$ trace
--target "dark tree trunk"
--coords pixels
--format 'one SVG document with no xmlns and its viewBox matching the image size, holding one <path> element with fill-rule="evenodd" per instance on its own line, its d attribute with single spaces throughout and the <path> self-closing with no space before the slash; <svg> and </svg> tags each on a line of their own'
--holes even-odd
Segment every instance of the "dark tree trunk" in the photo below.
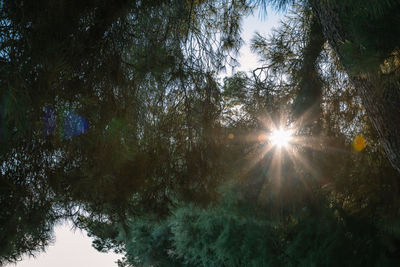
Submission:
<svg viewBox="0 0 400 267">
<path fill-rule="evenodd" d="M 321 131 L 322 107 L 321 109 L 322 83 L 317 70 L 317 60 L 323 48 L 325 41 L 320 24 L 314 17 L 311 23 L 307 42 L 302 52 L 302 64 L 300 70 L 295 74 L 298 82 L 299 91 L 294 101 L 293 110 L 295 118 L 302 132 L 314 137 L 319 135 Z"/>
<path fill-rule="evenodd" d="M 376 130 L 380 139 L 381 144 L 389 160 L 394 168 L 400 173 L 400 80 L 398 74 L 395 78 L 393 75 L 387 79 L 383 73 L 376 71 L 365 72 L 356 74 L 345 63 L 343 64 L 361 99 L 373 126 Z M 340 58 L 342 63 L 345 62 L 343 53 L 341 49 L 342 44 L 351 38 L 346 32 L 346 26 L 340 20 L 338 3 L 341 1 L 319 0 L 312 0 L 311 3 L 313 10 L 322 26 L 324 36 L 328 41 L 330 45 Z M 393 29 L 397 26 L 393 24 Z"/>
</svg>

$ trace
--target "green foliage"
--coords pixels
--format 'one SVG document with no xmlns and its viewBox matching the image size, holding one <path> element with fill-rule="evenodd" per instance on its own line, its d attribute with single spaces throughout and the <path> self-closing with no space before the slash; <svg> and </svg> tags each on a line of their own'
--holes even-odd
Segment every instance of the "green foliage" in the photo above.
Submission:
<svg viewBox="0 0 400 267">
<path fill-rule="evenodd" d="M 268 252 L 274 250 L 274 245 L 271 241 L 275 234 L 272 224 L 251 217 L 237 216 L 230 211 L 220 207 L 206 209 L 206 210 L 191 205 L 176 209 L 167 220 L 160 222 L 139 219 L 137 223 L 131 224 L 131 232 L 127 235 L 131 242 L 128 241 L 127 254 L 133 264 L 161 266 L 168 266 L 175 264 L 175 266 L 218 266 L 222 265 L 233 266 L 274 266 L 274 259 L 268 256 Z"/>
<path fill-rule="evenodd" d="M 241 44 L 240 19 L 252 9 L 247 1 L 118 1 L 112 4 L 105 1 L 88 1 L 56 2 L 43 0 L 34 4 L 29 1 L 2 1 L 0 17 L 0 120 L 0 264 L 16 261 L 24 254 L 43 250 L 51 240 L 52 227 L 57 221 L 68 218 L 94 238 L 93 246 L 101 252 L 112 250 L 126 254 L 121 266 L 312 266 L 396 265 L 400 232 L 394 225 L 398 222 L 398 177 L 381 152 L 377 135 L 372 129 L 353 87 L 338 61 L 351 65 L 359 72 L 381 69 L 383 83 L 391 88 L 384 93 L 387 98 L 396 93 L 398 68 L 398 32 L 389 28 L 398 22 L 398 4 L 392 1 L 338 2 L 340 20 L 349 26 L 343 31 L 347 41 L 342 46 L 344 58 L 340 60 L 326 44 L 322 29 L 308 1 L 300 1 L 269 39 L 257 34 L 251 48 L 259 54 L 263 65 L 248 74 L 240 72 L 224 79 L 221 86 L 217 78 L 226 65 L 236 65 L 233 56 Z M 299 142 L 281 150 L 270 146 L 265 134 L 279 127 L 292 127 Z M 367 141 L 366 149 L 356 152 L 350 147 L 354 137 L 361 134 Z M 287 7 L 295 1 L 268 1 L 279 8 Z"/>
<path fill-rule="evenodd" d="M 346 39 L 345 43 L 341 47 L 344 55 L 343 64 L 348 65 L 354 73 L 363 73 L 371 71 L 379 71 L 379 66 L 386 59 L 392 55 L 392 53 L 398 50 L 399 36 L 398 28 L 392 26 L 398 24 L 400 19 L 399 14 L 399 5 L 397 1 L 379 1 L 371 0 L 369 1 L 352 1 L 351 4 L 348 2 L 337 2 L 340 13 L 340 18 L 346 26 L 344 35 Z"/>
<path fill-rule="evenodd" d="M 111 4 L 106 1 L 79 1 L 65 2 L 41 1 L 34 3 L 27 1 L 0 1 L 0 78 L 0 111 L 0 123 L 1 205 L 4 210 L 0 220 L 4 229 L 9 229 L 9 213 L 21 218 L 21 224 L 15 223 L 17 230 L 5 232 L 0 247 L 4 259 L 13 261 L 22 254 L 43 248 L 49 239 L 54 220 L 69 218 L 99 237 L 96 247 L 102 251 L 116 246 L 114 231 L 104 224 L 123 223 L 127 215 L 153 213 L 165 217 L 171 198 L 195 198 L 206 203 L 215 196 L 214 187 L 222 179 L 219 173 L 219 155 L 223 150 L 219 138 L 214 138 L 219 126 L 219 91 L 214 78 L 241 43 L 239 25 L 241 14 L 249 11 L 248 5 L 242 1 L 221 2 L 187 1 L 118 1 Z M 9 240 L 19 240 L 27 245 L 13 245 Z M 19 212 L 15 212 L 15 207 L 27 207 Z"/>
<path fill-rule="evenodd" d="M 384 266 L 388 264 L 388 259 L 384 256 L 384 251 L 378 239 L 377 231 L 374 227 L 354 218 L 348 217 L 343 218 L 337 215 L 337 211 L 326 209 L 317 217 L 308 215 L 298 217 L 293 225 L 289 226 L 287 232 L 288 237 L 286 252 L 289 257 L 293 261 L 287 261 L 286 266 L 334 266 L 338 265 L 345 266 L 363 266 L 367 265 L 380 266 Z"/>
<path fill-rule="evenodd" d="M 135 266 L 188 266 L 172 255 L 173 249 L 171 242 L 171 230 L 166 221 L 155 224 L 153 220 L 142 218 L 130 223 L 129 225 L 131 232 L 127 234 L 128 240 L 125 241 L 127 245 L 126 248 L 129 262 Z"/>
<path fill-rule="evenodd" d="M 204 209 L 191 205 L 175 208 L 169 218 L 163 221 L 157 221 L 145 219 L 137 219 L 130 227 L 131 231 L 127 235 L 127 254 L 133 265 L 171 266 L 172 262 L 176 266 L 275 266 L 279 265 L 292 266 L 318 266 L 322 265 L 331 266 L 339 265 L 348 266 L 361 266 L 365 265 L 382 266 L 393 264 L 398 264 L 398 260 L 392 259 L 383 243 L 388 234 L 380 231 L 374 225 L 367 222 L 362 218 L 348 214 L 339 207 L 331 204 L 325 199 L 320 197 L 317 210 L 311 206 L 307 205 L 297 212 L 290 214 L 288 218 L 276 221 L 270 218 L 269 210 L 262 206 L 244 200 L 236 189 L 233 194 L 228 194 L 228 198 L 224 198 L 215 206 Z"/>
<path fill-rule="evenodd" d="M 268 41 L 259 35 L 253 46 L 262 56 L 265 66 L 253 72 L 253 77 L 240 73 L 225 79 L 222 93 L 227 109 L 224 114 L 228 133 L 233 133 L 231 143 L 225 148 L 232 157 L 226 157 L 233 171 L 227 173 L 234 185 L 224 189 L 216 203 L 205 206 L 183 203 L 179 206 L 171 206 L 169 217 L 162 219 L 145 220 L 146 236 L 150 236 L 162 225 L 168 245 L 159 248 L 150 240 L 137 243 L 135 225 L 127 235 L 127 256 L 140 261 L 140 251 L 148 251 L 156 248 L 168 253 L 169 258 L 194 266 L 387 266 L 398 264 L 397 252 L 398 232 L 394 224 L 398 215 L 396 209 L 398 201 L 397 184 L 398 176 L 382 154 L 378 144 L 376 134 L 367 120 L 352 87 L 338 62 L 336 55 L 319 38 L 317 48 L 308 46 L 312 43 L 312 18 L 305 9 L 300 17 L 289 17 Z M 309 146 L 300 144 L 296 145 L 287 152 L 281 152 L 280 166 L 273 165 L 277 151 L 263 154 L 265 144 L 252 137 L 254 131 L 271 127 L 271 123 L 289 123 L 279 116 L 288 111 L 302 93 L 306 103 L 299 115 L 303 117 L 306 112 L 320 120 L 320 131 L 314 131 Z M 318 89 L 319 99 L 315 104 L 321 112 L 310 111 L 307 107 L 316 101 L 314 95 L 306 90 L 310 81 L 304 81 L 308 74 L 319 80 Z M 367 147 L 361 152 L 352 151 L 351 145 L 353 138 L 360 132 L 367 141 Z M 304 141 L 308 140 L 310 132 L 299 129 Z M 290 36 L 296 30 L 304 33 L 296 39 Z M 240 109 L 241 113 L 235 113 L 234 109 Z M 308 125 L 294 124 L 303 128 Z M 289 157 L 292 150 L 296 156 Z"/>
<path fill-rule="evenodd" d="M 44 162 L 35 162 L 37 159 L 15 153 L 3 166 L 0 176 L 0 265 L 19 260 L 22 253 L 26 253 L 30 255 L 37 255 L 37 253 L 43 251 L 52 239 L 52 231 L 53 225 L 57 219 L 58 215 L 55 211 L 54 198 L 48 185 L 41 179 L 32 179 L 36 175 L 40 175 L 41 170 L 36 166 Z M 29 147 L 25 147 L 24 150 L 29 153 Z"/>
</svg>

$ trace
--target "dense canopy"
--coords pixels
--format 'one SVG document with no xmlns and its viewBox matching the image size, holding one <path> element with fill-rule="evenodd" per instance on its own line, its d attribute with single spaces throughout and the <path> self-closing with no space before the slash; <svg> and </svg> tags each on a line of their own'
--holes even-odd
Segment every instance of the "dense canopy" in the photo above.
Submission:
<svg viewBox="0 0 400 267">
<path fill-rule="evenodd" d="M 162 1 L 106 1 L 0 0 L 0 264 L 14 262 L 26 254 L 35 255 L 46 248 L 52 238 L 54 224 L 69 219 L 93 238 L 93 246 L 101 252 L 114 251 L 124 254 L 118 266 L 392 266 L 400 264 L 399 191 L 400 167 L 400 131 L 399 40 L 400 2 L 393 0 L 341 1 L 337 0 L 205 1 L 170 0 Z M 250 46 L 260 59 L 259 67 L 250 72 L 234 72 L 231 76 L 223 78 L 224 70 L 237 66 L 237 53 L 241 45 L 241 21 L 258 7 L 268 5 L 285 11 L 285 17 L 270 36 L 255 35 Z"/>
</svg>

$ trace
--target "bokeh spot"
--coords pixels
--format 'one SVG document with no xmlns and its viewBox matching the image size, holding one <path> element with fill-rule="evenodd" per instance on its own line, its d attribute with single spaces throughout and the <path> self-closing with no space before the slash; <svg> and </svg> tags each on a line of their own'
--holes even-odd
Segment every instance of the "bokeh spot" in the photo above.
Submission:
<svg viewBox="0 0 400 267">
<path fill-rule="evenodd" d="M 45 136 L 49 136 L 54 134 L 57 128 L 61 138 L 70 139 L 74 137 L 82 134 L 87 131 L 88 127 L 88 123 L 84 118 L 77 114 L 72 112 L 61 112 L 57 115 L 54 109 L 50 107 L 44 107 L 43 127 L 43 131 Z"/>
<path fill-rule="evenodd" d="M 56 126 L 56 115 L 54 111 L 51 107 L 45 107 L 44 111 L 43 124 L 43 128 L 44 134 L 45 136 L 49 136 L 53 134 L 55 132 Z"/>
<path fill-rule="evenodd" d="M 260 134 L 257 139 L 258 139 L 259 142 L 264 142 L 268 139 L 267 138 L 266 134 Z"/>
<path fill-rule="evenodd" d="M 361 135 L 357 135 L 354 139 L 353 142 L 353 146 L 354 150 L 356 150 L 358 152 L 362 151 L 366 146 L 366 142 L 365 138 Z"/>
<path fill-rule="evenodd" d="M 88 125 L 86 120 L 82 117 L 79 115 L 75 113 L 68 112 L 65 117 L 64 120 L 64 137 L 67 139 L 71 139 L 74 137 L 84 133 L 88 129 Z"/>
</svg>

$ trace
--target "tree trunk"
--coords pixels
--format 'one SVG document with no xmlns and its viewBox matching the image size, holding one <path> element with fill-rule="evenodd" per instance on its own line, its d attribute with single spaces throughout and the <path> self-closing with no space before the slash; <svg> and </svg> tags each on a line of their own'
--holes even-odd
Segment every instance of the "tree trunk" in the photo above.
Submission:
<svg viewBox="0 0 400 267">
<path fill-rule="evenodd" d="M 329 44 L 338 55 L 357 91 L 360 97 L 373 126 L 376 130 L 380 139 L 381 144 L 392 166 L 400 173 L 400 85 L 399 75 L 386 78 L 384 73 L 375 71 L 371 71 L 357 74 L 350 70 L 350 66 L 346 66 L 341 48 L 342 44 L 350 38 L 346 32 L 346 26 L 340 20 L 338 3 L 341 1 L 319 0 L 310 0 L 313 10 L 322 26 L 323 33 Z"/>
</svg>

